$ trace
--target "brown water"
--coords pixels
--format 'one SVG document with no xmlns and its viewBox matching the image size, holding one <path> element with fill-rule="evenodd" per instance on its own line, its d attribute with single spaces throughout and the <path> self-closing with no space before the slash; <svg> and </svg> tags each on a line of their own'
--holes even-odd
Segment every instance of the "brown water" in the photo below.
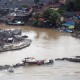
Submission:
<svg viewBox="0 0 80 80">
<path fill-rule="evenodd" d="M 32 42 L 30 46 L 26 48 L 20 50 L 14 51 L 10 51 L 1 53 L 0 56 L 0 65 L 9 64 L 11 65 L 22 61 L 25 57 L 34 57 L 38 59 L 54 59 L 60 57 L 65 57 L 80 56 L 80 40 L 72 37 L 68 34 L 64 33 L 61 33 L 55 30 L 41 28 L 37 28 L 26 26 L 6 26 L 5 24 L 1 24 L 0 27 L 0 28 L 4 29 L 13 28 L 21 29 L 25 32 L 22 33 L 28 35 L 31 40 L 32 38 Z M 64 62 L 55 62 L 54 65 L 42 66 L 30 66 L 22 67 L 14 69 L 14 73 L 9 73 L 5 70 L 6 71 L 0 71 L 0 80 L 80 80 L 80 63 L 71 63 L 66 61 Z"/>
</svg>

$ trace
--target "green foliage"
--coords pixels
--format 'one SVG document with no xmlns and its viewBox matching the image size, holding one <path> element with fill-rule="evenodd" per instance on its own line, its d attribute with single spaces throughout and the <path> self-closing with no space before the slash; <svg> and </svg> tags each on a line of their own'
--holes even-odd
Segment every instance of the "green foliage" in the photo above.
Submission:
<svg viewBox="0 0 80 80">
<path fill-rule="evenodd" d="M 58 0 L 52 0 L 53 3 L 58 3 L 60 1 Z"/>
<path fill-rule="evenodd" d="M 74 2 L 68 2 L 70 3 L 66 4 L 66 10 L 69 11 L 74 11 Z"/>
<path fill-rule="evenodd" d="M 74 1 L 70 1 L 67 5 L 66 3 L 67 9 L 66 7 L 67 11 L 80 11 L 80 0 L 72 0 Z"/>
<path fill-rule="evenodd" d="M 38 12 L 37 12 L 33 15 L 34 19 L 38 20 L 41 16 L 42 15 Z"/>
<path fill-rule="evenodd" d="M 66 11 L 67 9 L 67 4 L 66 4 L 62 6 L 61 9 Z"/>
<path fill-rule="evenodd" d="M 32 16 L 34 17 L 33 24 L 34 26 L 43 27 L 41 26 L 48 27 L 53 27 L 53 24 L 56 28 L 56 25 L 60 23 L 60 14 L 56 11 L 53 9 L 48 9 L 42 13 L 44 14 L 42 16 L 41 14 L 37 12 Z M 46 22 L 45 22 L 38 20 L 42 17 L 45 18 Z"/>
<path fill-rule="evenodd" d="M 55 23 L 60 20 L 60 14 L 56 11 L 53 9 L 47 9 L 43 14 L 44 18 L 48 21 L 52 23 Z"/>
<path fill-rule="evenodd" d="M 39 2 L 39 0 L 34 0 L 35 4 L 37 5 Z"/>
<path fill-rule="evenodd" d="M 33 24 L 35 26 L 39 26 L 37 27 L 41 26 L 41 21 L 40 23 L 39 19 L 41 16 L 42 15 L 38 12 L 36 12 L 33 16 L 34 19 Z"/>
<path fill-rule="evenodd" d="M 80 22 L 78 22 L 77 24 L 76 22 L 75 29 L 74 27 L 75 31 L 80 31 Z"/>
<path fill-rule="evenodd" d="M 57 12 L 61 14 L 62 16 L 66 10 L 60 8 L 60 10 L 59 8 Z"/>
<path fill-rule="evenodd" d="M 74 8 L 76 11 L 80 11 L 80 0 L 75 0 L 74 4 Z"/>
<path fill-rule="evenodd" d="M 40 22 L 42 21 L 36 20 L 33 21 L 33 26 L 41 27 L 42 23 Z"/>
</svg>

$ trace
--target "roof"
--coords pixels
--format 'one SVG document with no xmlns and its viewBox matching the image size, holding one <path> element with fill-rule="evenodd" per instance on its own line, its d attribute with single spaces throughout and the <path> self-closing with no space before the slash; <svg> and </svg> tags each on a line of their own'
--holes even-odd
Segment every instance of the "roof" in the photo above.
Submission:
<svg viewBox="0 0 80 80">
<path fill-rule="evenodd" d="M 68 26 L 74 26 L 75 24 L 75 22 L 67 22 L 61 25 Z"/>
<path fill-rule="evenodd" d="M 40 21 L 44 21 L 46 19 L 44 18 L 39 18 Z"/>
<path fill-rule="evenodd" d="M 63 23 L 65 24 L 61 24 L 64 26 L 73 26 L 71 24 Z"/>
</svg>

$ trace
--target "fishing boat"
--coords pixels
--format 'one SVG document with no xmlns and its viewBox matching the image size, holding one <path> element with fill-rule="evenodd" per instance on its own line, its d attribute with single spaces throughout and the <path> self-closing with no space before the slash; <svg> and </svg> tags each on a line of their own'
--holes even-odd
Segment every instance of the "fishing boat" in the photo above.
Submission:
<svg viewBox="0 0 80 80">
<path fill-rule="evenodd" d="M 29 57 L 25 58 L 22 62 L 25 64 L 32 65 L 38 65 L 49 64 L 53 64 L 54 63 L 53 59 L 47 60 L 37 60 L 33 57 Z"/>
<path fill-rule="evenodd" d="M 22 25 L 20 26 L 25 25 L 25 22 L 21 21 L 17 21 L 11 22 L 12 21 L 7 21 L 6 24 L 11 25 L 20 25 L 18 26 Z"/>
</svg>

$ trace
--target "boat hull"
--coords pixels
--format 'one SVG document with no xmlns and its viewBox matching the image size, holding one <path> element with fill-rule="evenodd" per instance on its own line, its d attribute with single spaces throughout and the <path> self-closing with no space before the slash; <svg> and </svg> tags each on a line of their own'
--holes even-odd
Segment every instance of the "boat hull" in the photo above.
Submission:
<svg viewBox="0 0 80 80">
<path fill-rule="evenodd" d="M 6 22 L 7 25 L 13 25 L 22 26 L 26 24 L 24 23 L 16 23 L 10 22 Z"/>
<path fill-rule="evenodd" d="M 25 61 L 21 61 L 25 64 L 30 65 L 40 65 L 49 64 L 53 64 L 55 62 L 53 60 L 49 60 L 49 62 L 45 62 L 44 60 L 40 60 L 38 61 L 38 60 L 33 62 Z"/>
</svg>

